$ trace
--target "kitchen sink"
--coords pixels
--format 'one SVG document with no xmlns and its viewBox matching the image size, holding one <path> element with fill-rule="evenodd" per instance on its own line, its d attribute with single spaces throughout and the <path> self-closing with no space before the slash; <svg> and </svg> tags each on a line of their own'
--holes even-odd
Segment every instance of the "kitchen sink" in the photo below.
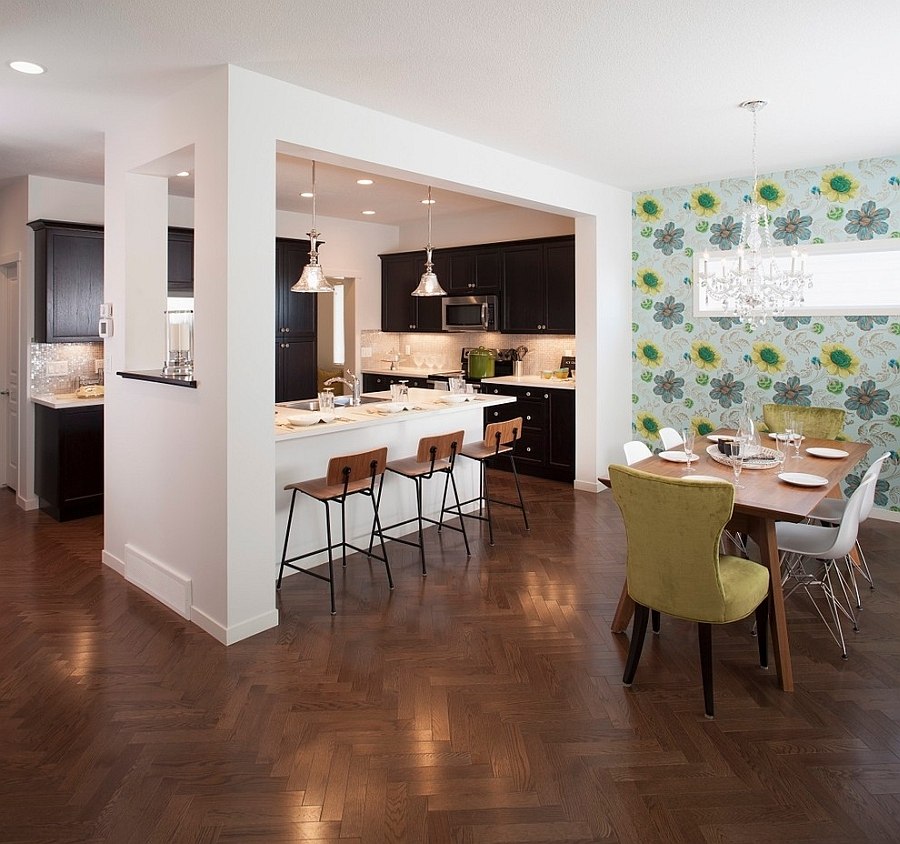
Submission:
<svg viewBox="0 0 900 844">
<path fill-rule="evenodd" d="M 294 409 L 301 409 L 311 411 L 319 411 L 319 403 L 317 399 L 307 399 L 277 404 L 280 407 Z M 389 401 L 387 398 L 368 396 L 361 396 L 361 404 L 375 403 Z M 335 396 L 335 407 L 344 407 L 349 406 L 350 400 L 350 396 Z"/>
</svg>

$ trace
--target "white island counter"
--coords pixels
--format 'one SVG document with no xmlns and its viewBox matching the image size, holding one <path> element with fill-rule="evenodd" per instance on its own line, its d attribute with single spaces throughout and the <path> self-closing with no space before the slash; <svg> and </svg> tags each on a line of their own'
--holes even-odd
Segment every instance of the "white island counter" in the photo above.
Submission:
<svg viewBox="0 0 900 844">
<path fill-rule="evenodd" d="M 377 402 L 338 408 L 333 422 L 296 426 L 290 420 L 316 419 L 319 414 L 279 405 L 275 405 L 276 478 L 276 522 L 274 579 L 280 561 L 291 495 L 283 489 L 286 484 L 324 476 L 330 457 L 387 446 L 389 460 L 415 455 L 420 437 L 463 430 L 466 443 L 480 441 L 483 436 L 483 411 L 485 407 L 516 401 L 513 397 L 496 395 L 476 395 L 464 403 L 451 403 L 447 392 L 422 389 L 410 389 L 409 409 L 385 413 L 385 405 Z M 298 494 L 288 556 L 294 556 L 325 545 L 325 517 L 323 504 Z M 390 524 L 415 516 L 415 486 L 410 480 L 386 473 L 380 509 L 382 524 Z M 360 547 L 366 547 L 372 523 L 371 505 L 364 497 L 356 496 L 347 501 L 347 539 Z M 456 466 L 455 475 L 462 500 L 477 495 L 477 463 L 461 457 Z M 442 478 L 424 484 L 424 514 L 434 517 L 439 512 L 443 486 Z M 338 508 L 334 508 L 334 536 L 339 537 L 340 526 Z M 323 555 L 303 561 L 309 567 L 317 565 L 327 558 Z M 371 398 L 390 398 L 390 393 L 372 393 Z M 473 534 L 477 534 L 477 523 L 467 523 Z M 462 557 L 466 553 L 459 538 Z M 454 541 L 458 534 L 451 532 Z M 395 572 L 395 577 L 406 572 Z"/>
</svg>

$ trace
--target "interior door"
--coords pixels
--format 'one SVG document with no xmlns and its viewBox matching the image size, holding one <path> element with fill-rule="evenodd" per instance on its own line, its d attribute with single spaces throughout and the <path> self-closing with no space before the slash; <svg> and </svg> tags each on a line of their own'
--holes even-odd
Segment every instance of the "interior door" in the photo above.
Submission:
<svg viewBox="0 0 900 844">
<path fill-rule="evenodd" d="M 6 485 L 16 490 L 18 486 L 18 405 L 19 383 L 19 307 L 18 259 L 0 265 L 0 338 L 0 412 L 0 485 Z"/>
</svg>

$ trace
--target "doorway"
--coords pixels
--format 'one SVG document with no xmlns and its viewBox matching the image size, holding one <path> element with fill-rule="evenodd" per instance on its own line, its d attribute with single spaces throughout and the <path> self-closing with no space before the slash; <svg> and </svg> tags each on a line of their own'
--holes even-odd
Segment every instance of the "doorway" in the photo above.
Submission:
<svg viewBox="0 0 900 844">
<path fill-rule="evenodd" d="M 316 341 L 318 387 L 320 391 L 325 380 L 332 377 L 345 375 L 348 369 L 353 369 L 356 355 L 355 295 L 356 278 L 344 276 L 329 276 L 328 280 L 334 288 L 334 294 L 319 294 L 317 298 Z M 342 385 L 338 383 L 334 385 L 336 394 L 343 394 Z"/>
<path fill-rule="evenodd" d="M 19 438 L 18 433 L 20 380 L 19 375 L 19 256 L 0 257 L 0 339 L 0 407 L 0 486 L 7 486 L 14 490 L 18 489 Z"/>
</svg>

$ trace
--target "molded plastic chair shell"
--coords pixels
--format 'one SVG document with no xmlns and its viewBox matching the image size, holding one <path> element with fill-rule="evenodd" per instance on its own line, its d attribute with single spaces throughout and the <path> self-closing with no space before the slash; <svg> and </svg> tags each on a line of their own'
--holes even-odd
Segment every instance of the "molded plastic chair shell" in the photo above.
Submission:
<svg viewBox="0 0 900 844">
<path fill-rule="evenodd" d="M 680 433 L 672 427 L 665 427 L 659 430 L 659 434 L 665 450 L 672 450 L 681 446 L 683 442 L 683 439 Z"/>
<path fill-rule="evenodd" d="M 630 466 L 640 461 L 652 456 L 653 452 L 643 441 L 637 440 L 633 440 L 625 443 L 623 447 L 625 456 L 626 464 Z"/>
</svg>

